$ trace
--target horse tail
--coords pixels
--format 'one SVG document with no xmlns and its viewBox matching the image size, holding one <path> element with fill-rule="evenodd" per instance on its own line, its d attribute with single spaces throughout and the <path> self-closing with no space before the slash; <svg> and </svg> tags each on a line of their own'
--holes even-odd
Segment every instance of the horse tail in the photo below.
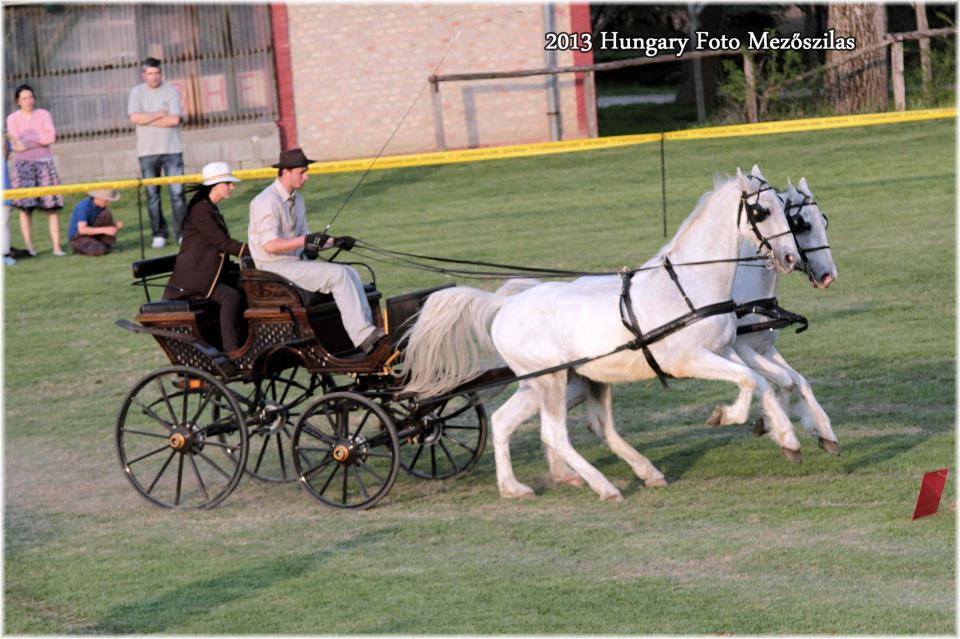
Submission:
<svg viewBox="0 0 960 639">
<path fill-rule="evenodd" d="M 493 293 L 466 287 L 457 287 L 438 291 L 429 296 L 419 312 L 415 323 L 402 339 L 407 379 L 403 390 L 420 395 L 439 395 L 451 390 L 501 363 L 490 334 L 490 325 L 495 315 L 508 298 Z"/>
</svg>

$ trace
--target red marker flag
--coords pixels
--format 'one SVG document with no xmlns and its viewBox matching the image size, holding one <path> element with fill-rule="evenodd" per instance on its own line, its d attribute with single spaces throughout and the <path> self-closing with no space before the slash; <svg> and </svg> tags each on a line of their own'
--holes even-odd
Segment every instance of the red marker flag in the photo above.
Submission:
<svg viewBox="0 0 960 639">
<path fill-rule="evenodd" d="M 948 469 L 945 468 L 941 470 L 925 473 L 921 485 L 912 519 L 915 520 L 921 517 L 936 513 L 938 509 L 942 493 L 944 489 L 948 473 Z"/>
</svg>

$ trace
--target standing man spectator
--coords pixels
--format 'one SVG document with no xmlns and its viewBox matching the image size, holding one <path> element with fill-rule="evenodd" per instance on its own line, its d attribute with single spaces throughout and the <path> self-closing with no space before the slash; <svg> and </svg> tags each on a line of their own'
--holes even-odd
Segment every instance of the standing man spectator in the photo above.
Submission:
<svg viewBox="0 0 960 639">
<path fill-rule="evenodd" d="M 136 125 L 137 153 L 143 179 L 160 177 L 162 173 L 168 176 L 184 175 L 184 168 L 180 128 L 183 112 L 179 92 L 171 85 L 163 83 L 160 60 L 150 57 L 144 61 L 142 68 L 143 83 L 136 86 L 130 92 L 127 111 L 131 122 Z M 160 186 L 147 186 L 147 203 L 153 237 L 152 248 L 163 248 L 168 238 L 167 224 L 162 212 Z M 175 233 L 178 243 L 181 237 L 181 226 L 186 210 L 183 184 L 170 184 L 169 189 Z"/>
</svg>

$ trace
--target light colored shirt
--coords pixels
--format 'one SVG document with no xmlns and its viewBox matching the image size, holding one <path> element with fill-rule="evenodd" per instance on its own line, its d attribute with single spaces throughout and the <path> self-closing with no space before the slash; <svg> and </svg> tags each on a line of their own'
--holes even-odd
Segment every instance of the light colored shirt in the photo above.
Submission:
<svg viewBox="0 0 960 639">
<path fill-rule="evenodd" d="M 51 115 L 47 110 L 37 108 L 27 117 L 22 111 L 17 110 L 9 114 L 6 120 L 7 132 L 17 138 L 28 148 L 24 151 L 14 151 L 13 158 L 19 160 L 40 160 L 49 159 L 53 157 L 49 147 L 56 140 L 56 132 Z"/>
<path fill-rule="evenodd" d="M 155 89 L 151 89 L 146 83 L 142 83 L 131 90 L 128 101 L 127 114 L 166 111 L 169 115 L 184 116 L 179 91 L 172 85 L 163 82 Z M 180 126 L 166 127 L 151 125 L 136 125 L 137 157 L 162 154 L 182 153 L 183 149 L 180 136 Z"/>
<path fill-rule="evenodd" d="M 277 179 L 250 202 L 250 215 L 248 229 L 248 243 L 251 255 L 257 264 L 282 261 L 299 260 L 303 248 L 281 253 L 269 253 L 264 248 L 264 244 L 274 239 L 283 238 L 294 238 L 308 233 L 304 200 L 298 192 L 288 193 Z"/>
</svg>

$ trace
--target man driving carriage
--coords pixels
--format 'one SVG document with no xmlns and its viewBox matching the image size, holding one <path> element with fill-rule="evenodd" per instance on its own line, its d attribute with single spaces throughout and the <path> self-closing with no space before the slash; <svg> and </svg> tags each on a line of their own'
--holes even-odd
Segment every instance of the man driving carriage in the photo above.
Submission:
<svg viewBox="0 0 960 639">
<path fill-rule="evenodd" d="M 276 273 L 306 290 L 332 294 L 342 317 L 344 327 L 352 343 L 366 354 L 372 353 L 385 338 L 384 331 L 372 323 L 372 314 L 360 277 L 351 266 L 324 261 L 303 261 L 316 259 L 320 251 L 335 246 L 349 250 L 355 241 L 348 236 L 334 237 L 321 232 L 310 233 L 307 224 L 303 197 L 298 193 L 308 179 L 308 165 L 315 161 L 308 159 L 300 147 L 280 152 L 279 163 L 271 165 L 278 170 L 278 178 L 251 201 L 248 234 L 250 252 L 258 269 Z"/>
</svg>

